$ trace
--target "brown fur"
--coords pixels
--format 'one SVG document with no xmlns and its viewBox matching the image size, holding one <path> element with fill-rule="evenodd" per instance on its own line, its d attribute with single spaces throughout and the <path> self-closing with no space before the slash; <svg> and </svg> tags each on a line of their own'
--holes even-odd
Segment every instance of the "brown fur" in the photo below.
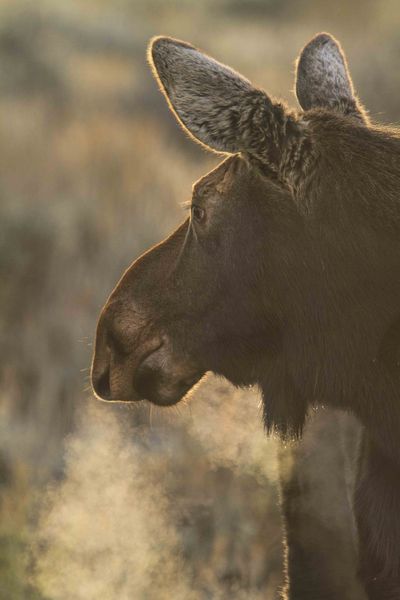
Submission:
<svg viewBox="0 0 400 600">
<path fill-rule="evenodd" d="M 161 405 L 175 404 L 208 370 L 223 375 L 239 386 L 257 382 L 263 393 L 265 425 L 287 439 L 301 435 L 309 406 L 322 404 L 352 412 L 365 429 L 354 507 L 359 530 L 361 575 L 370 600 L 400 599 L 400 397 L 400 198 L 400 139 L 397 132 L 370 125 L 355 95 L 343 53 L 335 40 L 324 33 L 307 44 L 298 61 L 297 92 L 305 112 L 291 113 L 241 76 L 187 44 L 167 38 L 155 38 L 149 51 L 160 85 L 178 119 L 196 139 L 219 152 L 234 154 L 194 186 L 191 216 L 170 237 L 137 260 L 123 276 L 103 310 L 98 326 L 91 381 L 98 396 L 108 400 L 135 400 L 144 398 Z"/>
</svg>

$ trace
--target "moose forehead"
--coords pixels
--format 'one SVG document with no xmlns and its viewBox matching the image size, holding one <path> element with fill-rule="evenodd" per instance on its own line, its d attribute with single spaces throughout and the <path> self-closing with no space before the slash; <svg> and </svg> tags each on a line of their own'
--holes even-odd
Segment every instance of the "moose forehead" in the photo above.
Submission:
<svg viewBox="0 0 400 600">
<path fill-rule="evenodd" d="M 240 175 L 244 175 L 248 168 L 245 160 L 239 155 L 234 155 L 227 158 L 214 169 L 198 180 L 192 187 L 193 201 L 205 201 L 226 193 L 230 188 L 233 183 L 237 183 L 241 179 Z"/>
</svg>

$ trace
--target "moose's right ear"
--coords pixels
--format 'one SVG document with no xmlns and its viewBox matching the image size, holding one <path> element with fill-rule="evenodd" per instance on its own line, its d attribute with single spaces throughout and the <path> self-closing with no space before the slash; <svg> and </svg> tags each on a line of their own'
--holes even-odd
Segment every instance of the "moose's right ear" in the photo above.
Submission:
<svg viewBox="0 0 400 600">
<path fill-rule="evenodd" d="M 283 154 L 296 140 L 301 132 L 295 117 L 287 112 L 286 108 L 279 103 L 274 103 L 264 91 L 255 87 L 244 77 L 190 45 L 175 39 L 164 37 L 159 37 L 152 40 L 149 47 L 149 61 L 160 87 L 177 119 L 194 138 L 209 148 L 218 152 L 231 153 L 242 153 L 263 163 L 276 172 L 280 172 L 283 161 Z"/>
<path fill-rule="evenodd" d="M 328 108 L 352 116 L 366 122 L 367 118 L 363 108 L 356 96 L 344 53 L 338 41 L 328 33 L 321 33 L 316 36 L 303 48 L 297 61 L 296 74 L 296 93 L 300 106 L 305 110 L 316 108 Z"/>
<path fill-rule="evenodd" d="M 228 67 L 218 62 L 186 42 L 166 37 L 157 37 L 151 41 L 148 54 L 150 65 L 162 91 L 179 122 L 194 138 L 213 150 L 231 153 L 235 153 L 243 150 L 238 133 L 239 120 L 242 112 L 246 112 L 246 108 L 256 100 L 256 91 L 249 81 Z"/>
</svg>

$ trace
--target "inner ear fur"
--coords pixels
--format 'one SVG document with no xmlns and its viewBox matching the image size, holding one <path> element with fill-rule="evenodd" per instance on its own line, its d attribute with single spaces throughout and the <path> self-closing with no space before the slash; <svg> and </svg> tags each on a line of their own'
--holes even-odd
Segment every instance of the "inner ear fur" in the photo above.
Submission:
<svg viewBox="0 0 400 600">
<path fill-rule="evenodd" d="M 365 110 L 355 94 L 345 55 L 338 41 L 331 35 L 327 33 L 320 33 L 308 42 L 301 52 L 296 63 L 296 80 L 295 84 L 296 94 L 300 105 L 305 111 L 315 108 L 326 108 L 357 118 L 366 124 L 368 120 Z"/>
</svg>

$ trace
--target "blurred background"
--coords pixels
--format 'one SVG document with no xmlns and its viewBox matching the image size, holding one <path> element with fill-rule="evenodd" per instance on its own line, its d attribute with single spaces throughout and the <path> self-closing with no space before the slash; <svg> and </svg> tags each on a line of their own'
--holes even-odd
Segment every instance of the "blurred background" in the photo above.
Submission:
<svg viewBox="0 0 400 600">
<path fill-rule="evenodd" d="M 257 390 L 238 391 L 222 381 L 209 376 L 189 402 L 172 410 L 151 410 L 149 406 L 107 407 L 91 399 L 88 381 L 92 341 L 99 310 L 122 272 L 144 250 L 164 237 L 185 218 L 180 204 L 190 198 L 191 184 L 219 161 L 187 139 L 170 114 L 146 64 L 146 45 L 151 35 L 164 34 L 187 40 L 243 73 L 256 84 L 296 106 L 293 88 L 294 61 L 300 49 L 316 33 L 325 29 L 339 38 L 346 51 L 356 88 L 374 120 L 390 123 L 399 121 L 400 61 L 400 5 L 394 0 L 188 0 L 47 0 L 0 0 L 0 594 L 0 600 L 179 600 L 276 598 L 282 582 L 282 542 L 276 470 L 276 441 L 263 437 Z"/>
</svg>

